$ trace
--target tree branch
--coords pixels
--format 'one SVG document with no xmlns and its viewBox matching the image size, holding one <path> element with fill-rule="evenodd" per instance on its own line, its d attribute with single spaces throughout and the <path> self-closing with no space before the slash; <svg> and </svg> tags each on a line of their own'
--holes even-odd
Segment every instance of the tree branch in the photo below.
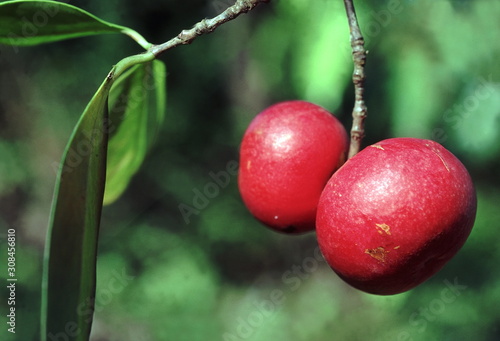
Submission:
<svg viewBox="0 0 500 341">
<path fill-rule="evenodd" d="M 204 19 L 193 26 L 193 28 L 187 30 L 183 30 L 179 35 L 164 43 L 159 45 L 154 45 L 148 50 L 157 57 L 164 52 L 179 45 L 185 45 L 190 43 L 199 36 L 213 32 L 216 28 L 225 23 L 234 19 L 240 15 L 248 12 L 261 3 L 271 1 L 269 0 L 237 0 L 235 4 L 226 9 L 224 12 L 211 19 Z"/>
<path fill-rule="evenodd" d="M 354 65 L 353 77 L 352 77 L 355 93 L 355 100 L 352 114 L 353 120 L 348 158 L 350 158 L 356 154 L 361 148 L 361 143 L 365 134 L 364 127 L 364 121 L 367 115 L 367 108 L 363 98 L 365 77 L 364 67 L 366 59 L 366 51 L 364 48 L 364 41 L 357 19 L 353 2 L 353 0 L 344 0 L 350 29 L 350 39 Z"/>
</svg>

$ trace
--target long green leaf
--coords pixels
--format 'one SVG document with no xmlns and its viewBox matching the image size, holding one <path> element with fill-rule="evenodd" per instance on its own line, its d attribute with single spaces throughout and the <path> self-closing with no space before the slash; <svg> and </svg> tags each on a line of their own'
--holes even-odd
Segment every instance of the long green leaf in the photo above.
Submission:
<svg viewBox="0 0 500 341">
<path fill-rule="evenodd" d="M 81 9 L 71 5 L 60 2 L 52 1 L 7 1 L 0 3 L 0 43 L 9 45 L 24 46 L 58 41 L 73 38 L 93 35 L 113 33 L 122 33 L 130 36 L 146 49 L 151 46 L 145 39 L 132 29 L 107 22 Z"/>
<path fill-rule="evenodd" d="M 65 152 L 58 176 L 48 233 L 43 284 L 42 313 L 42 340 L 60 339 L 64 335 L 72 340 L 87 340 L 92 322 L 92 304 L 95 291 L 95 275 L 97 240 L 105 182 L 107 141 L 108 96 L 112 82 L 107 77 L 88 105 L 76 127 Z"/>
<path fill-rule="evenodd" d="M 110 138 L 108 150 L 108 157 L 106 183 L 106 189 L 104 199 L 104 204 L 109 204 L 113 202 L 123 193 L 131 179 L 141 166 L 149 149 L 153 143 L 164 117 L 166 92 L 165 79 L 165 67 L 163 62 L 156 60 L 150 63 L 137 65 L 126 72 L 113 86 L 110 93 Z"/>
<path fill-rule="evenodd" d="M 42 285 L 41 340 L 74 340 L 81 341 L 88 340 L 90 334 L 93 315 L 93 303 L 95 295 L 96 271 L 96 261 L 99 226 L 105 187 L 107 152 L 109 129 L 108 109 L 109 93 L 115 79 L 138 64 L 147 63 L 155 59 L 151 52 L 124 58 L 113 68 L 87 106 L 74 130 L 63 156 L 56 182 L 44 257 L 44 271 Z"/>
</svg>

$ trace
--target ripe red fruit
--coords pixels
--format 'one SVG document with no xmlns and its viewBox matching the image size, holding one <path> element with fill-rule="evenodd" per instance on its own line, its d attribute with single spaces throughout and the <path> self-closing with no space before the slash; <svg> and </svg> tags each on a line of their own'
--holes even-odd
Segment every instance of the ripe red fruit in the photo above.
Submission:
<svg viewBox="0 0 500 341">
<path fill-rule="evenodd" d="M 317 216 L 317 236 L 320 248 L 327 262 L 340 277 L 353 286 L 368 293 L 388 295 L 404 292 L 422 283 L 442 268 L 464 244 L 472 229 L 476 212 L 476 196 L 472 181 L 465 167 L 455 156 L 439 144 L 433 141 L 411 138 L 395 138 L 382 141 L 366 148 L 346 162 L 330 179 L 321 196 Z"/>
<path fill-rule="evenodd" d="M 255 117 L 245 132 L 240 149 L 240 164 L 238 181 L 240 193 L 245 204 L 254 217 L 266 225 L 281 232 L 299 233 L 314 230 L 317 205 L 321 193 L 326 183 L 334 171 L 345 162 L 348 144 L 347 134 L 342 124 L 332 115 L 320 106 L 304 101 L 288 101 L 276 104 L 266 109 Z"/>
</svg>

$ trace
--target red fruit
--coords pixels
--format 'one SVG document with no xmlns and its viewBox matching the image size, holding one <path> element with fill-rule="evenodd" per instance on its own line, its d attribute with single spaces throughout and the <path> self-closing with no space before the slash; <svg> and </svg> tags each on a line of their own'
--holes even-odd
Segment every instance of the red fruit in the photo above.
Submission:
<svg viewBox="0 0 500 341">
<path fill-rule="evenodd" d="M 245 132 L 240 149 L 239 187 L 242 198 L 249 211 L 260 221 L 270 227 L 282 232 L 298 233 L 314 230 L 317 205 L 321 193 L 326 183 L 334 171 L 345 162 L 348 143 L 347 133 L 341 123 L 325 109 L 309 102 L 299 101 L 288 101 L 273 105 L 256 116 Z"/>
<path fill-rule="evenodd" d="M 317 216 L 317 236 L 320 248 L 327 262 L 338 275 L 348 283 L 361 290 L 372 294 L 389 295 L 404 292 L 422 283 L 442 268 L 464 244 L 472 229 L 476 212 L 476 197 L 474 187 L 467 170 L 457 158 L 438 143 L 432 141 L 412 138 L 394 138 L 382 141 L 366 148 L 346 162 L 330 179 L 321 196 Z"/>
</svg>

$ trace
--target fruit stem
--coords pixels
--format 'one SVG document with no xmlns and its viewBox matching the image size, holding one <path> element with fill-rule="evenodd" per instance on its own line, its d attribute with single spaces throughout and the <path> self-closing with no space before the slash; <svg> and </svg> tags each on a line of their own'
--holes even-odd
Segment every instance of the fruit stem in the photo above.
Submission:
<svg viewBox="0 0 500 341">
<path fill-rule="evenodd" d="M 353 2 L 353 0 L 344 0 L 350 31 L 350 39 L 354 65 L 353 77 L 352 78 L 354 86 L 355 94 L 354 108 L 352 113 L 353 121 L 351 132 L 350 144 L 348 158 L 350 158 L 359 152 L 362 140 L 365 134 L 364 125 L 365 118 L 367 117 L 367 108 L 363 97 L 364 91 L 365 74 L 364 69 L 366 58 L 366 51 L 364 47 L 364 40 L 358 22 Z"/>
</svg>

